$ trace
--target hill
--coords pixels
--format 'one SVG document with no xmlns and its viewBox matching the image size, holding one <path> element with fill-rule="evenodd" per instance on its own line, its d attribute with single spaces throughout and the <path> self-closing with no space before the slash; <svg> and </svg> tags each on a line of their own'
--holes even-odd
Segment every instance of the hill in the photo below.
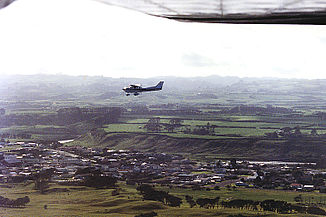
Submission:
<svg viewBox="0 0 326 217">
<path fill-rule="evenodd" d="M 207 159 L 216 158 L 233 158 L 247 160 L 272 160 L 287 161 L 310 162 L 318 162 L 321 157 L 323 157 L 326 150 L 326 139 L 299 138 L 269 140 L 265 138 L 243 138 L 239 139 L 235 138 L 231 139 L 209 139 L 187 138 L 178 138 L 165 135 L 138 133 L 105 133 L 101 130 L 97 130 L 86 134 L 73 142 L 71 145 L 87 145 L 105 147 L 113 149 L 124 149 L 146 151 L 153 152 L 176 153 L 185 155 L 189 155 L 195 158 Z"/>
<path fill-rule="evenodd" d="M 267 78 L 247 78 L 214 76 L 181 78 L 183 77 L 155 77 L 146 79 L 136 78 L 114 78 L 99 76 L 78 76 L 56 75 L 8 75 L 1 78 L 0 83 L 0 107 L 11 108 L 59 108 L 65 106 L 105 106 L 112 105 L 147 104 L 177 103 L 192 104 L 196 103 L 243 104 L 277 105 L 315 108 L 324 104 L 322 103 L 326 98 L 325 92 L 326 88 L 326 80 L 283 79 Z M 131 100 L 123 96 L 122 88 L 130 84 L 139 83 L 144 86 L 156 84 L 158 80 L 165 80 L 163 91 L 149 94 L 143 94 Z"/>
</svg>

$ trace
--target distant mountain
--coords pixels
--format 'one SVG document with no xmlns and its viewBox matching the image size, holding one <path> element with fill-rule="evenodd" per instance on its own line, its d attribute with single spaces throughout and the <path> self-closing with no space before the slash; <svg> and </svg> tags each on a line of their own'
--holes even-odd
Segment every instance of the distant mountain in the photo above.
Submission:
<svg viewBox="0 0 326 217">
<path fill-rule="evenodd" d="M 105 101 L 106 99 L 115 100 L 114 103 L 147 103 L 151 104 L 156 103 L 167 103 L 176 102 L 180 103 L 195 102 L 207 103 L 266 104 L 285 104 L 290 105 L 297 104 L 314 105 L 314 103 L 322 104 L 326 99 L 326 80 L 283 79 L 267 78 L 250 78 L 228 77 L 215 76 L 201 77 L 157 77 L 142 79 L 144 78 L 114 78 L 99 76 L 79 76 L 57 75 L 45 75 L 11 75 L 3 76 L 0 82 L 0 100 L 11 101 L 21 101 L 46 100 L 50 103 L 54 101 L 70 101 L 91 102 L 96 104 L 98 101 L 109 103 L 113 101 Z M 144 86 L 156 84 L 160 80 L 165 80 L 163 90 L 155 93 L 145 93 L 137 97 L 121 97 L 124 95 L 122 88 L 130 84 L 141 84 Z M 132 102 L 127 102 L 126 99 L 132 99 Z"/>
</svg>

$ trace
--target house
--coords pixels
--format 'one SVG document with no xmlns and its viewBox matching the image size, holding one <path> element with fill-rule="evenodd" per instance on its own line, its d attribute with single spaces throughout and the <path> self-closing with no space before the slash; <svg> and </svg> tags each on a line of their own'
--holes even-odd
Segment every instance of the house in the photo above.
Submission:
<svg viewBox="0 0 326 217">
<path fill-rule="evenodd" d="M 21 162 L 18 158 L 17 160 L 17 155 L 12 154 L 8 155 L 6 154 L 5 153 L 4 158 L 5 163 L 6 163 L 10 165 L 15 165 L 21 163 Z"/>
<path fill-rule="evenodd" d="M 239 181 L 234 184 L 239 187 L 242 186 L 247 187 L 248 185 L 249 184 Z"/>
<path fill-rule="evenodd" d="M 193 179 L 195 176 L 195 174 L 189 174 L 181 173 L 183 174 L 179 174 L 178 176 L 181 181 L 188 181 L 193 180 Z"/>
<path fill-rule="evenodd" d="M 304 185 L 303 188 L 305 191 L 313 191 L 315 189 L 314 186 L 315 185 Z"/>
<path fill-rule="evenodd" d="M 303 186 L 302 184 L 295 183 L 291 183 L 293 184 L 290 184 L 290 189 L 297 190 L 302 190 Z"/>
<path fill-rule="evenodd" d="M 217 175 L 216 175 L 212 177 L 211 178 L 211 182 L 221 182 L 222 181 L 222 177 Z"/>
</svg>

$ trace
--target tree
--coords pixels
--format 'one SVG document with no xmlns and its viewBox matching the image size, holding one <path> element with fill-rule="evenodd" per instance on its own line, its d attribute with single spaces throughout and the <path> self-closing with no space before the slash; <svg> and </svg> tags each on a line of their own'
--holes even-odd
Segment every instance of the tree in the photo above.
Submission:
<svg viewBox="0 0 326 217">
<path fill-rule="evenodd" d="M 192 196 L 186 195 L 185 198 L 187 202 L 188 204 L 189 202 L 190 208 L 194 208 L 192 207 L 196 206 L 196 202 L 194 201 Z"/>
<path fill-rule="evenodd" d="M 207 121 L 206 128 L 209 133 L 210 134 L 214 134 L 216 126 L 212 125 L 208 122 Z"/>
<path fill-rule="evenodd" d="M 112 196 L 116 196 L 120 194 L 120 190 L 121 189 L 118 188 L 114 189 L 111 193 Z"/>
<path fill-rule="evenodd" d="M 236 161 L 237 160 L 233 158 L 230 160 L 230 164 L 232 168 L 237 168 L 238 166 Z"/>
<path fill-rule="evenodd" d="M 44 194 L 46 190 L 47 189 L 49 188 L 49 184 L 50 180 L 53 175 L 56 169 L 52 168 L 50 169 L 43 170 L 38 173 L 34 175 L 34 179 L 35 189 L 39 190 L 40 192 L 40 193 Z"/>
<path fill-rule="evenodd" d="M 294 196 L 294 201 L 297 202 L 303 202 L 303 199 L 301 194 L 299 195 L 295 197 Z"/>
<path fill-rule="evenodd" d="M 294 133 L 295 137 L 301 137 L 302 135 L 300 128 L 300 126 L 296 126 L 295 128 L 295 132 Z"/>
<path fill-rule="evenodd" d="M 144 127 L 146 129 L 148 130 L 146 131 L 156 132 L 160 132 L 160 131 L 162 127 L 162 125 L 160 123 L 160 117 L 153 117 L 155 118 L 150 118 L 147 123 Z"/>
<path fill-rule="evenodd" d="M 202 135 L 209 135 L 210 133 L 210 132 L 207 128 L 206 126 L 198 126 L 194 129 L 193 130 L 193 134 Z"/>
<path fill-rule="evenodd" d="M 318 134 L 316 129 L 314 127 L 311 131 L 310 135 L 313 136 L 317 136 Z"/>
<path fill-rule="evenodd" d="M 177 128 L 183 126 L 180 124 L 184 121 L 178 118 L 173 118 L 171 119 L 170 119 L 168 124 L 166 124 L 165 128 L 169 131 L 167 132 L 172 132 Z"/>
<path fill-rule="evenodd" d="M 216 196 L 218 197 L 212 198 L 214 199 L 206 198 L 198 198 L 196 201 L 196 202 L 201 208 L 203 207 L 210 208 L 214 208 L 216 204 L 217 207 L 218 205 L 218 204 L 220 197 Z"/>
<path fill-rule="evenodd" d="M 307 213 L 311 214 L 316 215 L 326 216 L 326 214 L 325 210 L 322 209 L 318 207 L 308 207 L 307 209 Z"/>
<path fill-rule="evenodd" d="M 78 107 L 73 107 L 71 108 L 62 108 L 57 111 L 59 122 L 62 124 L 71 124 L 82 121 L 83 119 L 82 112 L 80 108 Z"/>
<path fill-rule="evenodd" d="M 178 197 L 171 195 L 168 193 L 164 191 L 159 191 L 155 190 L 152 186 L 145 184 L 143 184 L 135 188 L 143 195 L 143 199 L 148 200 L 160 201 L 160 202 L 164 203 L 169 206 L 176 207 L 181 205 L 182 201 L 182 199 Z"/>
<path fill-rule="evenodd" d="M 27 196 L 26 196 L 22 198 L 18 198 L 15 200 L 14 200 L 0 196 L 0 206 L 11 207 L 22 207 L 26 205 L 26 204 L 30 202 L 30 198 Z"/>
<path fill-rule="evenodd" d="M 285 127 L 281 129 L 280 135 L 283 136 L 287 137 L 291 135 L 291 133 L 292 129 L 289 127 Z"/>
<path fill-rule="evenodd" d="M 97 169 L 93 167 L 87 167 L 83 168 L 77 168 L 76 173 L 75 171 L 75 175 L 88 174 L 96 175 L 100 175 L 101 174 L 100 170 Z"/>
<path fill-rule="evenodd" d="M 173 195 L 171 195 L 167 193 L 167 195 L 165 195 L 165 200 L 167 205 L 174 207 L 180 207 L 180 206 L 182 203 L 182 199 Z"/>
<path fill-rule="evenodd" d="M 27 196 L 26 196 L 22 198 L 16 198 L 18 199 L 14 200 L 14 206 L 21 207 L 26 205 L 26 204 L 30 202 L 30 198 Z"/>
<path fill-rule="evenodd" d="M 178 118 L 173 118 L 169 120 L 169 123 L 173 125 L 180 126 L 182 123 L 184 121 Z"/>
<path fill-rule="evenodd" d="M 134 216 L 137 217 L 152 217 L 157 216 L 157 213 L 153 211 L 153 212 L 146 213 L 142 213 L 138 215 Z"/>
<path fill-rule="evenodd" d="M 265 136 L 268 138 L 278 138 L 278 136 L 277 132 L 273 131 L 275 132 L 269 133 L 265 133 Z"/>
<path fill-rule="evenodd" d="M 97 175 L 91 175 L 89 176 L 85 179 L 83 184 L 86 186 L 90 187 L 99 188 L 108 188 L 115 187 L 117 180 L 116 178 L 109 176 L 104 176 L 96 174 Z"/>
</svg>

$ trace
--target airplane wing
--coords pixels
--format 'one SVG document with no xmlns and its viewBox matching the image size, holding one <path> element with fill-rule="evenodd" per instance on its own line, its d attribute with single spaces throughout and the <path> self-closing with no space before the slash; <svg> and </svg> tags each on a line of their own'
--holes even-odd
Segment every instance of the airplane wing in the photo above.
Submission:
<svg viewBox="0 0 326 217">
<path fill-rule="evenodd" d="M 16 0 L 0 0 L 0 9 L 5 7 L 9 5 L 10 4 Z"/>
<path fill-rule="evenodd" d="M 128 8 L 152 15 L 176 20 L 180 21 L 195 22 L 222 23 L 233 23 L 237 24 L 244 23 L 273 24 L 309 24 L 326 25 L 326 1 L 318 0 L 266 0 L 262 1 L 256 0 L 191 0 L 187 1 L 181 0 L 132 0 L 95 0 L 97 1 L 112 5 Z M 16 0 L 0 0 L 0 9 L 5 7 Z"/>
<path fill-rule="evenodd" d="M 225 23 L 250 23 L 273 24 L 313 24 L 326 25 L 326 1 L 316 0 L 266 0 L 262 1 L 256 0 L 191 0 L 187 1 L 181 0 L 132 0 L 96 0 L 112 5 L 119 6 L 139 11 L 147 14 L 182 21 L 194 22 Z"/>
</svg>

